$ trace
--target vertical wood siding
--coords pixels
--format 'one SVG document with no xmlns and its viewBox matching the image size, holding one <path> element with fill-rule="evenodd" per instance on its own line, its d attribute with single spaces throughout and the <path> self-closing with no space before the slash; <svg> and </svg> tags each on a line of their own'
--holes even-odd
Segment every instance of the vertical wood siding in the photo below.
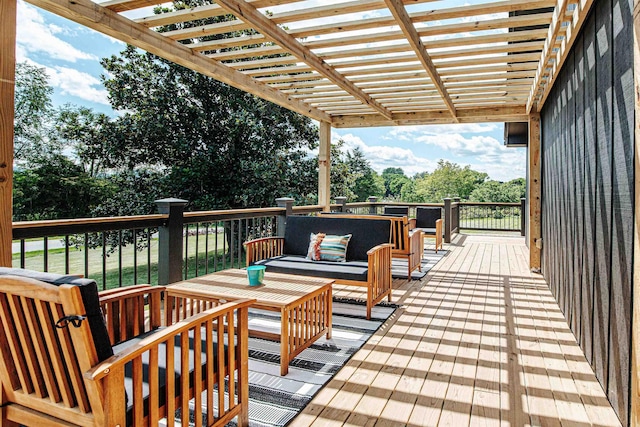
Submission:
<svg viewBox="0 0 640 427">
<path fill-rule="evenodd" d="M 563 68 L 541 113 L 543 182 L 542 271 L 576 338 L 624 425 L 628 425 L 630 381 L 632 256 L 633 248 L 633 127 L 634 119 L 632 2 L 628 0 L 598 0 Z"/>
</svg>

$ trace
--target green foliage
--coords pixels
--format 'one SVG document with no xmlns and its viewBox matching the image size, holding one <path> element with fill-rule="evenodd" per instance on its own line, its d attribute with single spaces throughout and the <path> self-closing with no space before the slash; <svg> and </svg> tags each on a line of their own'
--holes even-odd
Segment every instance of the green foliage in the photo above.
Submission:
<svg viewBox="0 0 640 427">
<path fill-rule="evenodd" d="M 470 201 L 485 202 L 493 202 L 510 203 L 520 202 L 521 198 L 525 197 L 526 187 L 526 181 L 522 178 L 518 178 L 505 183 L 491 180 L 481 184 L 474 189 L 470 196 Z"/>
<path fill-rule="evenodd" d="M 382 196 L 384 193 L 384 183 L 382 179 L 371 167 L 362 150 L 356 147 L 351 151 L 343 150 L 344 140 L 340 140 L 332 146 L 331 194 L 334 196 L 342 196 L 347 197 L 347 201 L 351 202 L 360 201 L 366 201 L 369 196 Z"/>
<path fill-rule="evenodd" d="M 394 168 L 390 167 L 385 169 L 382 173 L 382 176 L 385 188 L 385 192 L 384 196 L 389 199 L 400 199 L 402 195 L 404 186 L 410 186 L 411 180 L 404 173 L 403 168 Z M 408 188 L 403 191 L 408 194 Z"/>
<path fill-rule="evenodd" d="M 14 220 L 33 220 L 89 217 L 93 209 L 104 199 L 114 195 L 115 188 L 103 180 L 97 180 L 88 175 L 82 168 L 61 155 L 50 156 L 46 161 L 28 170 L 15 170 L 14 175 Z"/>
<path fill-rule="evenodd" d="M 48 155 L 59 152 L 59 148 L 55 141 L 49 138 L 51 124 L 50 117 L 53 112 L 51 97 L 54 89 L 48 85 L 48 77 L 44 69 L 25 63 L 17 63 L 16 68 L 15 98 L 14 135 L 14 158 L 19 162 L 25 164 L 40 161 Z"/>
<path fill-rule="evenodd" d="M 111 142 L 107 157 L 120 161 L 114 166 L 123 171 L 143 166 L 167 171 L 162 184 L 168 195 L 189 200 L 195 209 L 215 209 L 272 206 L 275 197 L 290 196 L 299 199 L 316 192 L 317 182 L 313 159 L 307 153 L 317 145 L 317 128 L 309 119 L 195 72 L 128 47 L 120 55 L 103 60 L 103 65 L 110 75 L 105 82 L 113 106 L 125 113 L 117 119 L 116 129 L 127 129 Z"/>
<path fill-rule="evenodd" d="M 431 173 L 425 175 L 421 178 L 417 178 L 415 186 L 416 198 L 421 202 L 442 202 L 443 199 L 449 197 L 459 197 L 467 200 L 474 189 L 488 178 L 488 174 L 472 170 L 469 166 L 462 167 L 454 163 L 440 159 L 437 168 Z"/>
</svg>

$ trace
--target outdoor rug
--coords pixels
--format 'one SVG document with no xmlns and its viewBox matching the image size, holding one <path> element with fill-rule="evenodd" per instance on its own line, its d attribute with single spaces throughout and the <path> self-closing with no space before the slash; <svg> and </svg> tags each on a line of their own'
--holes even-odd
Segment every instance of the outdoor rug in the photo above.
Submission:
<svg viewBox="0 0 640 427">
<path fill-rule="evenodd" d="M 324 336 L 296 357 L 289 365 L 289 374 L 283 377 L 280 376 L 280 343 L 253 337 L 249 341 L 249 427 L 261 427 L 284 426 L 292 419 L 310 402 L 313 397 L 394 312 L 398 306 L 393 304 L 385 303 L 374 306 L 370 320 L 365 319 L 365 302 L 340 299 L 335 299 L 333 305 L 332 338 L 328 340 Z M 280 318 L 278 313 L 250 310 L 249 328 L 279 333 Z M 235 422 L 228 425 L 234 426 Z"/>
<path fill-rule="evenodd" d="M 433 249 L 424 249 L 421 267 L 422 271 L 414 270 L 412 273 L 412 280 L 417 280 L 423 278 L 431 268 L 432 268 L 449 252 L 446 250 L 438 250 L 437 254 Z M 407 260 L 403 259 L 394 259 L 392 261 L 392 277 L 396 278 L 407 279 Z"/>
</svg>

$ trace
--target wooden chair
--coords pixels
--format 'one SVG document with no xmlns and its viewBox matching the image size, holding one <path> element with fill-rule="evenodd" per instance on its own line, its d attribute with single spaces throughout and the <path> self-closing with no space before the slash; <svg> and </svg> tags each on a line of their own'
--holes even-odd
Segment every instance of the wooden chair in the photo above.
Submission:
<svg viewBox="0 0 640 427">
<path fill-rule="evenodd" d="M 391 220 L 391 232 L 392 258 L 407 259 L 407 265 L 408 275 L 407 280 L 411 280 L 411 273 L 415 270 L 421 271 L 421 262 L 423 251 L 421 246 L 423 241 L 421 230 L 412 230 L 410 226 L 410 222 L 407 216 L 394 214 L 380 215 L 339 214 L 342 218 L 363 218 L 368 219 Z M 321 215 L 332 215 L 328 213 L 321 213 Z"/>
<path fill-rule="evenodd" d="M 443 241 L 443 222 L 441 218 L 441 213 L 442 211 L 440 207 L 416 207 L 416 216 L 414 224 L 415 229 L 421 230 L 423 233 L 422 246 L 424 249 L 424 238 L 435 238 L 435 251 L 437 254 L 438 248 L 442 249 Z"/>
<path fill-rule="evenodd" d="M 55 285 L 27 277 L 0 275 L 0 372 L 2 379 L 0 418 L 1 425 L 123 426 L 127 425 L 156 426 L 163 417 L 168 425 L 175 425 L 176 410 L 189 415 L 190 399 L 194 401 L 192 413 L 197 425 L 223 426 L 236 416 L 240 426 L 248 424 L 248 337 L 247 325 L 248 307 L 253 301 L 246 300 L 223 304 L 171 325 L 161 327 L 161 298 L 164 288 L 144 285 L 107 292 L 98 298 L 96 283 Z M 226 387 L 231 398 L 216 392 Z M 105 310 L 106 324 L 100 314 L 100 306 Z"/>
</svg>

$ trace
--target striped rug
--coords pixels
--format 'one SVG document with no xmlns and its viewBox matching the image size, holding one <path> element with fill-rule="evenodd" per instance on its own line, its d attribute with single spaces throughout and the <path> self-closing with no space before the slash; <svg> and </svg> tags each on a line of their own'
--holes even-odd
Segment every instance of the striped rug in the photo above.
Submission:
<svg viewBox="0 0 640 427">
<path fill-rule="evenodd" d="M 379 304 L 373 308 L 371 320 L 365 320 L 365 307 L 361 301 L 335 300 L 333 306 L 333 323 L 332 338 L 328 340 L 323 336 L 291 362 L 288 375 L 280 377 L 280 346 L 278 342 L 255 338 L 250 338 L 249 347 L 249 420 L 250 427 L 261 427 L 284 426 L 300 412 L 323 386 L 394 312 L 397 306 L 390 304 Z M 250 314 L 250 328 L 274 332 L 279 332 L 280 320 L 278 313 L 252 310 Z"/>
</svg>

